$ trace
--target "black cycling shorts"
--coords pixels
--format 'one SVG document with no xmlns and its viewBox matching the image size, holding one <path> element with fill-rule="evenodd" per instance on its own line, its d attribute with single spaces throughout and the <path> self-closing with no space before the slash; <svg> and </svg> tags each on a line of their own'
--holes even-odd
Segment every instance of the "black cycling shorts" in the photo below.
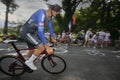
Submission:
<svg viewBox="0 0 120 80">
<path fill-rule="evenodd" d="M 26 41 L 29 48 L 34 48 L 32 47 L 39 46 L 41 44 L 41 40 L 39 39 L 37 35 L 32 34 L 28 33 L 26 33 L 25 37 L 20 37 Z"/>
</svg>

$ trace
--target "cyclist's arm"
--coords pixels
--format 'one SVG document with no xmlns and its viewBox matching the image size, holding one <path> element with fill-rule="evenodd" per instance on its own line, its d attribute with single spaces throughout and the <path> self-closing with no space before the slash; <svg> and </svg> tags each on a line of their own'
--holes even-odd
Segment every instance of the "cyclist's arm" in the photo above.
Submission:
<svg viewBox="0 0 120 80">
<path fill-rule="evenodd" d="M 54 32 L 52 20 L 52 17 L 51 17 L 48 22 L 48 28 L 50 35 L 50 37 L 53 37 Z"/>
<path fill-rule="evenodd" d="M 50 41 L 54 43 L 58 42 L 55 40 L 53 35 L 54 35 L 53 23 L 52 22 L 52 17 L 51 17 L 48 22 L 48 28 L 50 35 Z"/>
<path fill-rule="evenodd" d="M 47 41 L 44 34 L 44 26 L 45 18 L 46 18 L 44 13 L 41 12 L 41 14 L 40 12 L 38 16 L 37 14 L 37 19 L 38 31 L 38 35 L 41 40 L 43 44 L 47 44 Z"/>
</svg>

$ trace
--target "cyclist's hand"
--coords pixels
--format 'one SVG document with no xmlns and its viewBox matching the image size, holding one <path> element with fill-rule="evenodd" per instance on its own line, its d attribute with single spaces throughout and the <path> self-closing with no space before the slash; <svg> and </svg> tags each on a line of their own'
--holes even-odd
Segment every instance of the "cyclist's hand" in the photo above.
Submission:
<svg viewBox="0 0 120 80">
<path fill-rule="evenodd" d="M 53 54 L 53 48 L 52 48 L 47 44 L 46 43 L 45 48 L 46 50 L 49 55 L 52 54 Z"/>
</svg>

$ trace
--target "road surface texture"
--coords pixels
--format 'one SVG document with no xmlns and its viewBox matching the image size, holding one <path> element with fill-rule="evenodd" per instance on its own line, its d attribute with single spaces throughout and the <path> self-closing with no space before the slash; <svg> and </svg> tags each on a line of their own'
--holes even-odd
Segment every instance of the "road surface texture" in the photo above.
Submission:
<svg viewBox="0 0 120 80">
<path fill-rule="evenodd" d="M 55 75 L 47 73 L 47 72 L 43 70 L 40 64 L 39 63 L 41 62 L 38 62 L 37 66 L 38 68 L 37 70 L 31 73 L 26 73 L 20 76 L 12 77 L 5 74 L 3 74 L 0 70 L 0 80 L 120 80 L 120 50 L 115 50 L 112 48 L 107 49 L 101 48 L 93 49 L 95 48 L 85 48 L 73 45 L 69 45 L 71 46 L 68 46 L 68 52 L 62 53 L 60 54 L 56 53 L 61 56 L 62 56 L 65 60 L 67 64 L 67 68 L 63 73 Z M 8 51 L 6 47 L 6 44 L 0 43 L 0 56 L 8 54 L 15 54 L 14 51 Z M 17 43 L 18 46 L 26 47 L 26 44 L 22 43 Z"/>
</svg>

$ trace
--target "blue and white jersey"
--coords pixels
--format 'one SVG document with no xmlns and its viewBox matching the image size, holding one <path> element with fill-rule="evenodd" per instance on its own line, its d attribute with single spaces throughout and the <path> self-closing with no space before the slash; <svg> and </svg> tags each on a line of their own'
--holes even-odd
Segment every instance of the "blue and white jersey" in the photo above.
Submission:
<svg viewBox="0 0 120 80">
<path fill-rule="evenodd" d="M 36 31 L 37 30 L 37 34 L 41 40 L 43 44 L 47 44 L 47 41 L 45 37 L 45 34 L 44 34 L 44 24 L 45 24 L 45 22 L 47 21 L 48 24 L 48 30 L 49 30 L 50 36 L 53 36 L 54 30 L 53 30 L 52 17 L 50 17 L 50 19 L 46 20 L 46 11 L 44 9 L 40 9 L 34 13 L 35 13 L 30 17 L 30 19 L 27 21 L 27 24 L 30 24 L 31 25 L 31 23 L 34 23 L 35 25 L 33 25 L 31 28 L 28 26 L 29 27 L 29 33 L 35 33 Z M 37 29 L 34 30 L 35 27 L 37 27 Z M 37 25 L 35 26 L 35 25 Z M 31 29 L 32 29 L 32 30 Z M 28 30 L 27 31 L 28 31 Z M 31 31 L 31 32 L 30 32 Z"/>
</svg>

